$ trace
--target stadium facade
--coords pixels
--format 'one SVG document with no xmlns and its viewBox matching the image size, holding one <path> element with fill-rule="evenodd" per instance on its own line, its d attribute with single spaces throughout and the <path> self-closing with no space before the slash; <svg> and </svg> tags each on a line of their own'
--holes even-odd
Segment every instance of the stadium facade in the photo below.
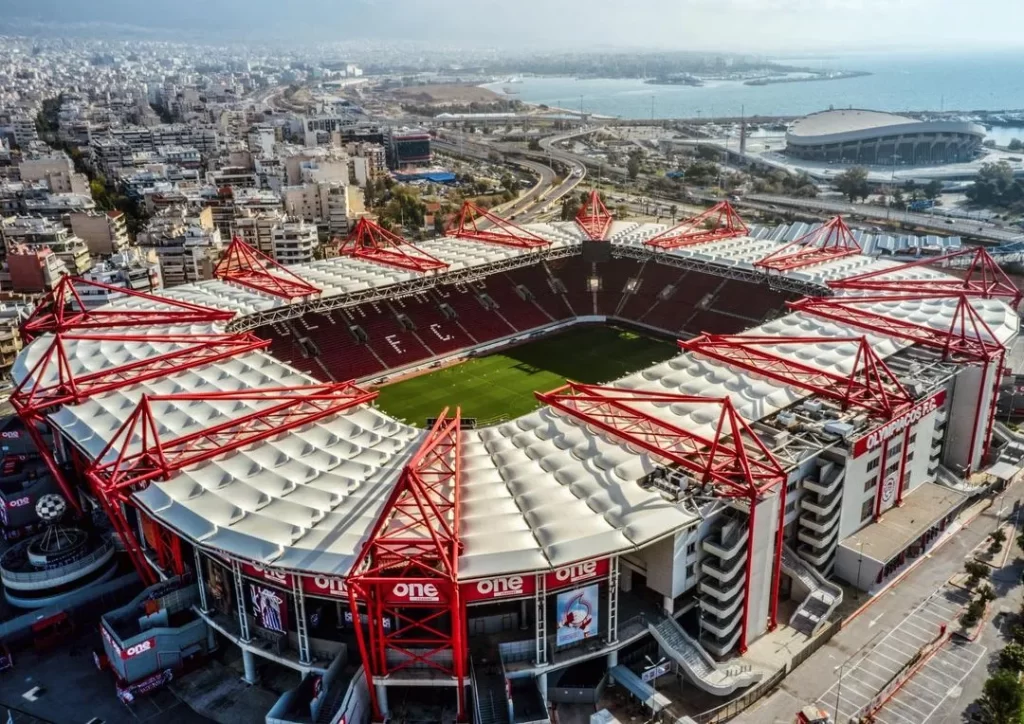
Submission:
<svg viewBox="0 0 1024 724">
<path fill-rule="evenodd" d="M 363 220 L 335 258 L 286 269 L 235 241 L 213 279 L 148 295 L 133 293 L 102 310 L 81 311 L 74 284 L 67 280 L 24 326 L 29 342 L 16 363 L 13 402 L 73 507 L 101 506 L 145 582 L 188 579 L 198 584 L 197 610 L 207 625 L 241 648 L 250 679 L 258 656 L 321 677 L 341 655 L 363 667 L 342 700 L 347 721 L 382 720 L 394 688 L 431 687 L 449 699 L 460 720 L 483 720 L 492 708 L 542 720 L 563 674 L 581 661 L 604 660 L 616 682 L 662 707 L 627 656 L 651 637 L 697 687 L 725 697 L 767 673 L 729 662 L 782 623 L 813 636 L 842 601 L 836 577 L 867 591 L 882 585 L 927 551 L 976 489 L 964 479 L 992 458 L 995 394 L 1018 324 L 1019 292 L 982 251 L 955 253 L 978 273 L 956 278 L 922 263 L 905 265 L 865 257 L 839 218 L 790 243 L 754 238 L 726 203 L 676 226 L 613 220 L 595 195 L 575 221 L 517 226 L 467 205 L 448 236 L 413 246 Z M 392 419 L 373 406 L 375 394 L 348 377 L 379 381 L 392 371 L 525 340 L 568 325 L 615 320 L 670 332 L 698 326 L 713 333 L 685 336 L 679 356 L 605 385 L 573 384 L 537 394 L 545 406 L 518 419 L 474 426 L 455 409 L 440 410 L 426 428 Z"/>
<path fill-rule="evenodd" d="M 962 121 L 923 121 L 884 112 L 849 109 L 824 111 L 807 116 L 793 124 L 786 135 L 786 155 L 809 161 L 874 165 L 923 165 L 967 162 L 982 154 L 982 142 L 986 134 L 985 128 L 979 124 Z"/>
</svg>

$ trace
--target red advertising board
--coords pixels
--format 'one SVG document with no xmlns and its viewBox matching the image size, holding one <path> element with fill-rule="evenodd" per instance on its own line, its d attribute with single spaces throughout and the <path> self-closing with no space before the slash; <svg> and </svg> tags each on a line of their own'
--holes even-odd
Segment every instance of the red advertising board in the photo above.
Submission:
<svg viewBox="0 0 1024 724">
<path fill-rule="evenodd" d="M 461 584 L 461 592 L 463 599 L 467 602 L 491 600 L 514 599 L 534 595 L 536 591 L 536 576 L 532 574 L 519 574 L 478 580 Z M 602 559 L 573 564 L 546 573 L 545 583 L 548 591 L 552 591 L 573 586 L 607 576 L 609 565 L 608 559 Z"/>
<path fill-rule="evenodd" d="M 332 598 L 347 598 L 348 592 L 343 579 L 335 576 L 317 575 L 313 576 L 300 576 L 301 588 L 307 595 Z M 293 586 L 292 574 L 268 567 L 240 561 L 241 570 L 244 576 L 257 579 L 290 590 Z"/>
<path fill-rule="evenodd" d="M 131 646 L 122 649 L 114 638 L 113 638 L 104 625 L 100 625 L 101 634 L 112 650 L 121 660 L 126 660 L 145 653 L 151 650 L 155 647 L 155 637 L 152 637 Z"/>
<path fill-rule="evenodd" d="M 879 426 L 867 434 L 855 440 L 852 445 L 853 458 L 857 458 L 866 453 L 880 448 L 884 442 L 902 433 L 910 426 L 915 424 L 932 412 L 938 409 L 944 404 L 946 396 L 946 389 L 941 389 L 930 397 L 922 401 L 906 412 Z"/>
</svg>

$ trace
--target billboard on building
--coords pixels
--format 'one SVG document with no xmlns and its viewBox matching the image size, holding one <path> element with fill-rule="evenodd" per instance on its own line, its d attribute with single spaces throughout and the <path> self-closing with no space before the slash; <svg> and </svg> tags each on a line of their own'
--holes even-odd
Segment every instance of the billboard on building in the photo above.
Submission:
<svg viewBox="0 0 1024 724">
<path fill-rule="evenodd" d="M 252 607 L 252 614 L 255 620 L 256 624 L 267 630 L 283 633 L 287 631 L 287 603 L 283 594 L 273 589 L 255 584 L 249 584 Z"/>
<path fill-rule="evenodd" d="M 563 592 L 558 595 L 556 601 L 556 618 L 557 622 L 556 639 L 556 646 L 564 646 L 584 640 L 596 638 L 599 632 L 599 584 L 593 584 L 583 588 Z"/>
</svg>

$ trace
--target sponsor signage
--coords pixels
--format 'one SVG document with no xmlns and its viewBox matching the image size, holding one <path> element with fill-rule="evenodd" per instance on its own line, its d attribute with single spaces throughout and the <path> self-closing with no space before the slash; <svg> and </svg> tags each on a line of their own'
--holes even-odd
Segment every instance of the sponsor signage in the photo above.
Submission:
<svg viewBox="0 0 1024 724">
<path fill-rule="evenodd" d="M 21 497 L 5 501 L 6 508 L 18 508 L 28 506 L 31 502 L 30 496 L 23 496 Z"/>
<path fill-rule="evenodd" d="M 300 576 L 301 587 L 305 594 L 313 596 L 335 598 L 346 598 L 349 593 L 343 579 L 335 576 L 317 575 L 315 576 Z M 292 574 L 269 567 L 261 566 L 257 564 L 239 561 L 243 575 L 288 589 L 293 588 L 294 582 Z"/>
<path fill-rule="evenodd" d="M 386 603 L 394 605 L 410 604 L 439 603 L 446 602 L 447 598 L 442 590 L 437 584 L 429 582 L 408 582 L 399 580 L 393 583 L 385 595 Z"/>
<path fill-rule="evenodd" d="M 642 673 L 641 677 L 642 681 L 648 683 L 662 676 L 671 672 L 671 664 L 665 663 L 654 667 L 645 669 Z"/>
<path fill-rule="evenodd" d="M 904 432 L 907 428 L 912 426 L 929 414 L 937 410 L 944 404 L 946 396 L 946 389 L 941 389 L 906 412 L 879 426 L 866 435 L 861 437 L 854 441 L 852 447 L 853 457 L 857 458 L 869 452 L 880 448 L 884 442 Z"/>
<path fill-rule="evenodd" d="M 291 588 L 293 584 L 291 574 L 271 568 L 252 563 L 244 562 L 240 562 L 242 574 L 249 577 L 258 579 L 287 588 Z"/>
<path fill-rule="evenodd" d="M 302 589 L 307 595 L 320 596 L 324 596 L 334 598 L 346 598 L 349 594 L 343 578 L 328 576 L 317 575 L 319 576 L 304 576 L 301 581 Z"/>
<path fill-rule="evenodd" d="M 466 602 L 493 600 L 512 599 L 534 595 L 536 591 L 536 576 L 532 574 L 523 574 L 483 579 L 462 584 L 461 593 Z M 574 564 L 560 568 L 545 574 L 547 591 L 551 591 L 573 586 L 607 576 L 609 565 L 608 558 Z"/>
<path fill-rule="evenodd" d="M 101 632 L 104 639 L 114 654 L 122 660 L 127 660 L 146 653 L 154 649 L 155 645 L 155 636 L 122 649 L 118 643 L 108 631 L 105 626 L 100 626 Z"/>
</svg>

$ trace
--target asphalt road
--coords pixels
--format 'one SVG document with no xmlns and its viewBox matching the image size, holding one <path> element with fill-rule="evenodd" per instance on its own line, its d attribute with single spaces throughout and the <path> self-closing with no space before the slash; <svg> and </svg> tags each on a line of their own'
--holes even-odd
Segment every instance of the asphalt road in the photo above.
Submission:
<svg viewBox="0 0 1024 724">
<path fill-rule="evenodd" d="M 1018 230 L 997 227 L 990 223 L 981 221 L 949 219 L 953 223 L 947 223 L 947 217 L 936 215 L 891 210 L 885 207 L 861 204 L 850 204 L 844 200 L 798 199 L 769 195 L 749 194 L 739 201 L 737 205 L 759 203 L 820 212 L 840 214 L 878 221 L 905 224 L 931 230 L 944 236 L 957 235 L 998 243 L 1003 243 L 1024 239 L 1024 235 Z"/>
</svg>

